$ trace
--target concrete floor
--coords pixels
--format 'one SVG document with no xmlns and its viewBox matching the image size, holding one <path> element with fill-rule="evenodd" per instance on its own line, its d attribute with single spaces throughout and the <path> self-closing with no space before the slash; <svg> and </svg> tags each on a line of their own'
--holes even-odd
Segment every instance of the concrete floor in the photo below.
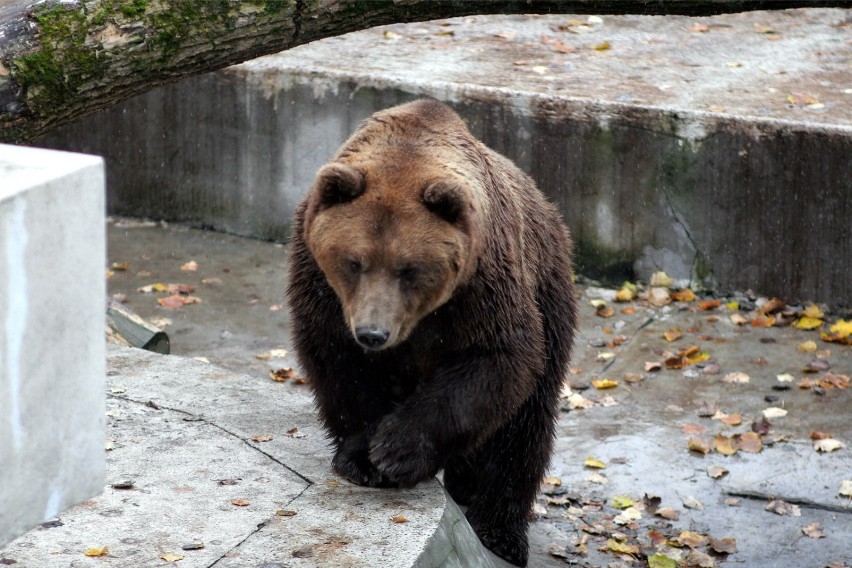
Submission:
<svg viewBox="0 0 852 568">
<path fill-rule="evenodd" d="M 823 432 L 846 444 L 852 443 L 852 408 L 848 389 L 802 389 L 797 385 L 802 378 L 826 379 L 827 371 L 806 374 L 803 370 L 816 356 L 798 347 L 812 339 L 834 375 L 852 375 L 852 348 L 820 340 L 817 332 L 778 326 L 763 328 L 732 324 L 730 308 L 700 310 L 695 301 L 654 308 L 641 301 L 615 305 L 615 314 L 608 318 L 598 317 L 588 301 L 601 292 L 584 285 L 581 325 L 571 379 L 574 392 L 593 404 L 590 408 L 566 411 L 581 398 L 566 399 L 551 473 L 562 485 L 544 487 L 531 530 L 531 566 L 646 566 L 654 539 L 676 540 L 682 531 L 692 531 L 716 539 L 735 538 L 737 553 L 713 556 L 714 565 L 807 567 L 851 565 L 852 557 L 852 502 L 839 494 L 842 481 L 852 479 L 852 447 L 825 453 L 815 451 L 810 433 Z M 149 320 L 159 321 L 170 336 L 173 354 L 207 358 L 213 364 L 263 377 L 271 370 L 295 364 L 291 355 L 264 360 L 256 357 L 279 347 L 290 351 L 284 293 L 288 250 L 284 246 L 174 226 L 147 226 L 131 220 L 117 220 L 109 224 L 109 261 L 128 266 L 108 278 L 109 293 L 127 295 L 127 306 Z M 705 455 L 688 449 L 689 438 L 700 438 L 711 445 L 716 434 L 744 434 L 769 406 L 787 410 L 785 417 L 770 419 L 769 432 L 762 435 L 762 451 L 726 456 L 714 451 Z M 156 302 L 166 294 L 137 292 L 137 288 L 158 282 L 191 284 L 202 302 L 169 311 Z M 711 355 L 708 361 L 679 370 L 645 371 L 646 362 L 663 361 L 665 351 L 676 351 L 694 344 Z M 679 551 L 686 565 L 706 565 L 709 545 L 699 543 L 691 557 L 688 546 Z M 645 496 L 661 498 L 660 508 L 672 508 L 678 516 L 673 520 L 654 515 L 642 502 Z M 726 425 L 718 418 L 700 417 L 709 406 L 728 415 L 741 414 L 742 425 Z M 797 505 L 797 514 L 781 515 L 765 510 L 771 498 Z M 613 505 L 614 497 L 626 497 L 637 503 L 624 519 Z M 619 555 L 606 547 L 609 538 L 635 547 L 632 553 Z M 619 381 L 615 388 L 599 391 L 591 383 L 598 378 Z M 819 522 L 824 538 L 807 537 L 801 529 Z M 749 383 L 732 383 L 721 380 L 733 372 L 748 374 Z M 678 327 L 684 336 L 670 343 L 661 334 Z M 597 470 L 583 465 L 588 456 L 602 461 L 607 467 Z M 707 474 L 712 465 L 729 471 L 717 480 Z M 193 259 L 198 264 L 195 272 L 180 269 Z M 781 383 L 776 375 L 792 374 L 792 383 Z M 751 320 L 748 310 L 735 313 Z"/>
</svg>

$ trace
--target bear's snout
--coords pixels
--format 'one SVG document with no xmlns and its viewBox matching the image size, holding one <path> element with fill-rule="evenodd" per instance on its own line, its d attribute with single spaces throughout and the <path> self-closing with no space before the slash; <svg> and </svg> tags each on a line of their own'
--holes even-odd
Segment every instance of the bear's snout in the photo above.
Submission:
<svg viewBox="0 0 852 568">
<path fill-rule="evenodd" d="M 371 326 L 363 326 L 355 328 L 355 336 L 358 343 L 365 348 L 374 350 L 379 349 L 387 343 L 390 333 L 386 330 Z"/>
</svg>

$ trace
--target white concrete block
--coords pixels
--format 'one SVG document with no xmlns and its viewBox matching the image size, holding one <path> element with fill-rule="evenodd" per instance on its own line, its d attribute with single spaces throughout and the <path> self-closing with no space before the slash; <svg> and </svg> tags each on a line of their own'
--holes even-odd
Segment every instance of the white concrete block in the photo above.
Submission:
<svg viewBox="0 0 852 568">
<path fill-rule="evenodd" d="M 104 482 L 105 398 L 105 335 L 105 188 L 103 160 L 99 157 L 0 144 L 0 546 L 36 524 L 59 514 L 63 509 L 102 492 Z"/>
</svg>

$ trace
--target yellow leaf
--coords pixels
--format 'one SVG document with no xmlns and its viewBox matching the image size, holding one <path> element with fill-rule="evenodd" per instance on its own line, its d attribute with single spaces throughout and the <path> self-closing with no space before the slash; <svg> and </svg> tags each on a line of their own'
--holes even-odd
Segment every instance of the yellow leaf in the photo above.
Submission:
<svg viewBox="0 0 852 568">
<path fill-rule="evenodd" d="M 395 523 L 404 523 L 408 522 L 408 518 L 402 515 L 396 515 L 392 517 L 392 521 Z"/>
<path fill-rule="evenodd" d="M 816 319 L 824 319 L 824 314 L 816 304 L 812 304 L 807 306 L 803 312 L 802 311 L 803 316 L 804 316 Z"/>
<path fill-rule="evenodd" d="M 594 48 L 597 51 L 604 51 L 608 50 L 612 47 L 611 46 L 610 42 L 606 41 L 600 43 L 595 45 Z"/>
<path fill-rule="evenodd" d="M 185 558 L 183 555 L 168 552 L 163 554 L 159 557 L 167 562 L 176 562 Z"/>
<path fill-rule="evenodd" d="M 737 301 L 731 301 L 727 303 L 726 302 L 726 307 L 732 311 L 737 311 L 739 308 L 739 302 Z"/>
<path fill-rule="evenodd" d="M 819 327 L 823 324 L 822 320 L 806 316 L 804 316 L 794 323 L 793 326 L 799 329 L 806 330 L 811 330 Z"/>
<path fill-rule="evenodd" d="M 663 336 L 667 341 L 672 342 L 678 339 L 683 335 L 682 331 L 678 328 L 671 328 L 664 332 Z"/>
<path fill-rule="evenodd" d="M 606 468 L 606 464 L 600 460 L 592 457 L 587 457 L 584 461 L 584 466 L 586 467 L 600 469 Z"/>
<path fill-rule="evenodd" d="M 817 346 L 815 342 L 811 340 L 809 340 L 798 345 L 797 349 L 802 352 L 807 352 L 811 353 L 817 351 Z"/>
<path fill-rule="evenodd" d="M 710 359 L 710 353 L 701 351 L 701 352 L 694 353 L 686 356 L 687 362 L 689 364 L 694 364 L 706 361 Z"/>
<path fill-rule="evenodd" d="M 552 485 L 555 487 L 557 487 L 561 486 L 561 479 L 557 477 L 553 476 L 548 476 L 543 479 L 543 483 L 547 484 Z"/>
<path fill-rule="evenodd" d="M 626 542 L 620 542 L 612 538 L 607 540 L 607 548 L 612 552 L 631 555 L 640 553 L 639 546 L 629 544 Z"/>
<path fill-rule="evenodd" d="M 616 293 L 615 300 L 621 302 L 627 302 L 633 300 L 637 295 L 638 291 L 636 285 L 628 281 L 624 283 L 620 289 Z"/>
<path fill-rule="evenodd" d="M 675 301 L 688 302 L 692 302 L 696 300 L 696 296 L 692 290 L 688 288 L 685 288 L 678 291 L 671 292 L 670 295 L 671 299 Z"/>
<path fill-rule="evenodd" d="M 845 338 L 852 335 L 852 321 L 839 320 L 829 328 L 830 332 L 841 338 Z"/>
<path fill-rule="evenodd" d="M 596 379 L 591 382 L 596 388 L 601 390 L 606 389 L 614 388 L 618 385 L 618 381 L 613 380 L 609 379 Z"/>
<path fill-rule="evenodd" d="M 714 437 L 714 445 L 717 452 L 724 455 L 732 455 L 736 453 L 738 449 L 733 438 L 719 434 Z"/>
<path fill-rule="evenodd" d="M 617 509 L 626 509 L 634 505 L 634 501 L 627 497 L 623 496 L 614 496 L 611 503 L 612 506 Z"/>
<path fill-rule="evenodd" d="M 85 556 L 92 557 L 97 557 L 104 556 L 108 555 L 109 551 L 107 546 L 97 547 L 90 548 L 84 551 Z"/>
</svg>

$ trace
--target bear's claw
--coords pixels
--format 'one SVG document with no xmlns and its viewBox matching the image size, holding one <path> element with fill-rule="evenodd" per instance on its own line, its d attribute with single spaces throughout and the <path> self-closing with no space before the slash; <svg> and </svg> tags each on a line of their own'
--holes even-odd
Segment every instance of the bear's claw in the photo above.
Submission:
<svg viewBox="0 0 852 568">
<path fill-rule="evenodd" d="M 346 479 L 358 485 L 372 487 L 395 487 L 396 485 L 381 473 L 370 461 L 366 448 L 354 449 L 349 444 L 345 444 L 337 450 L 332 462 L 333 470 Z"/>
</svg>

